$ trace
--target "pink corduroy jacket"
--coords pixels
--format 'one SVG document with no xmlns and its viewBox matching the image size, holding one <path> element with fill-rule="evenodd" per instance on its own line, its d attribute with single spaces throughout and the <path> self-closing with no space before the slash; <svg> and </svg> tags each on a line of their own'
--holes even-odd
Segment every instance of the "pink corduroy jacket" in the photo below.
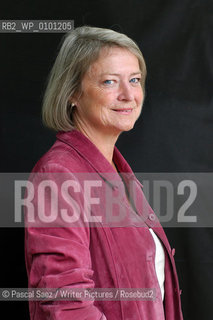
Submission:
<svg viewBox="0 0 213 320">
<path fill-rule="evenodd" d="M 152 289 L 154 293 L 153 299 L 113 299 L 109 301 L 107 299 L 97 300 L 76 299 L 29 301 L 31 320 L 158 320 L 182 320 L 180 292 L 174 258 L 174 249 L 171 249 L 165 234 L 156 216 L 144 197 L 141 184 L 136 178 L 129 165 L 115 147 L 113 159 L 120 174 L 116 172 L 110 164 L 94 145 L 80 132 L 74 130 L 69 132 L 58 132 L 56 141 L 49 151 L 38 161 L 31 175 L 31 181 L 34 186 L 33 212 L 26 212 L 25 254 L 29 288 L 76 288 L 89 289 L 93 288 L 130 289 Z M 152 228 L 163 244 L 165 255 L 165 281 L 164 285 L 165 293 L 163 303 L 155 269 L 155 244 L 148 228 Z M 53 188 L 58 187 L 54 194 L 56 201 L 51 202 L 48 190 L 44 192 L 44 201 L 39 201 L 43 194 L 38 190 L 39 183 L 44 180 L 53 182 Z M 59 208 L 55 212 L 55 220 L 48 219 L 48 214 L 41 219 L 38 218 L 38 212 L 52 210 L 51 206 Z M 74 181 L 68 189 L 70 198 L 66 198 L 62 193 L 61 184 L 63 180 Z M 131 184 L 134 185 L 134 201 L 132 206 L 127 199 L 126 194 Z M 91 181 L 95 179 L 96 183 L 88 183 L 89 193 L 83 191 L 83 180 Z M 73 211 L 77 210 L 77 217 L 70 222 L 69 217 L 73 217 Z M 38 222 L 36 227 L 27 220 Z M 85 178 L 89 173 L 93 178 Z M 109 201 L 116 198 L 115 203 Z M 118 211 L 124 215 L 119 216 Z M 90 203 L 88 209 L 88 198 Z M 59 212 L 63 214 L 59 217 Z"/>
</svg>

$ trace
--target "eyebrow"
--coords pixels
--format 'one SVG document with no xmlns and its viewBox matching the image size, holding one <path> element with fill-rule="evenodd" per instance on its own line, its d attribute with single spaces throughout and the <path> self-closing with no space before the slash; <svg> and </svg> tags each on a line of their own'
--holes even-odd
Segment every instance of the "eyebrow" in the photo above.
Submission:
<svg viewBox="0 0 213 320">
<path fill-rule="evenodd" d="M 99 76 L 109 75 L 112 76 L 110 75 L 115 76 L 120 76 L 120 74 L 114 73 L 103 73 Z M 140 71 L 132 73 L 131 72 L 130 76 L 134 75 L 138 75 L 138 74 L 142 75 L 142 72 Z"/>
</svg>

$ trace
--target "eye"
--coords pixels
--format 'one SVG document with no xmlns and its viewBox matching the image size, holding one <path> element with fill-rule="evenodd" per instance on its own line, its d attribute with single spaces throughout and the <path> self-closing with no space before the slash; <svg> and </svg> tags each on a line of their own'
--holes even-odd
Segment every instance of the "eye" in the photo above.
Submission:
<svg viewBox="0 0 213 320">
<path fill-rule="evenodd" d="M 142 78 L 132 78 L 130 81 L 130 82 L 135 83 L 140 83 L 141 79 Z"/>
<path fill-rule="evenodd" d="M 113 84 L 114 82 L 114 80 L 106 80 L 105 79 L 104 84 L 109 85 Z"/>
</svg>

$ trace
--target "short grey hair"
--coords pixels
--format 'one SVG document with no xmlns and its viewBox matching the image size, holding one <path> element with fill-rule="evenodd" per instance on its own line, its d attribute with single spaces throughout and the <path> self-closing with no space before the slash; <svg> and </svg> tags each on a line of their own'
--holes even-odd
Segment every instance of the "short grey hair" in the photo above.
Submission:
<svg viewBox="0 0 213 320">
<path fill-rule="evenodd" d="M 43 123 L 51 129 L 58 131 L 69 131 L 74 128 L 72 116 L 73 105 L 70 98 L 81 91 L 81 82 L 85 74 L 93 62 L 95 62 L 98 58 L 102 48 L 116 46 L 127 49 L 131 52 L 138 58 L 140 70 L 142 73 L 141 84 L 145 95 L 146 65 L 142 54 L 137 44 L 130 38 L 124 34 L 108 29 L 87 26 L 83 26 L 77 28 L 74 30 L 67 33 L 62 40 L 62 44 L 49 76 L 46 89 L 43 100 L 42 115 Z"/>
</svg>

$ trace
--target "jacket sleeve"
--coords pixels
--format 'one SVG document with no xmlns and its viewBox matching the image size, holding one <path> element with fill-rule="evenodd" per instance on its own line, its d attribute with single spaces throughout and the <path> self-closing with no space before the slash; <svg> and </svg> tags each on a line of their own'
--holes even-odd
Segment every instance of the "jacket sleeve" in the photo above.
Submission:
<svg viewBox="0 0 213 320">
<path fill-rule="evenodd" d="M 43 172 L 33 174 L 31 178 L 31 191 L 33 195 L 32 205 L 25 210 L 25 254 L 28 277 L 28 287 L 34 288 L 75 289 L 73 288 L 89 289 L 94 288 L 93 273 L 89 247 L 90 243 L 90 229 L 88 223 L 84 221 L 84 199 L 79 180 L 71 173 L 57 165 L 47 167 L 42 169 Z M 61 300 L 50 299 L 43 301 L 30 301 L 30 313 L 33 320 L 47 319 L 56 320 L 70 320 L 74 319 L 87 320 L 107 320 L 104 315 L 94 304 L 93 300 L 80 299 L 76 301 L 67 298 L 67 301 Z M 80 213 L 74 224 L 67 223 L 67 219 L 72 216 L 75 210 Z M 61 186 L 65 180 L 72 183 L 70 187 L 65 189 L 69 191 L 69 198 L 67 198 L 67 194 Z M 51 181 L 52 188 L 44 187 Z M 62 219 L 62 211 L 66 219 Z M 72 205 L 69 203 L 72 199 Z"/>
</svg>

